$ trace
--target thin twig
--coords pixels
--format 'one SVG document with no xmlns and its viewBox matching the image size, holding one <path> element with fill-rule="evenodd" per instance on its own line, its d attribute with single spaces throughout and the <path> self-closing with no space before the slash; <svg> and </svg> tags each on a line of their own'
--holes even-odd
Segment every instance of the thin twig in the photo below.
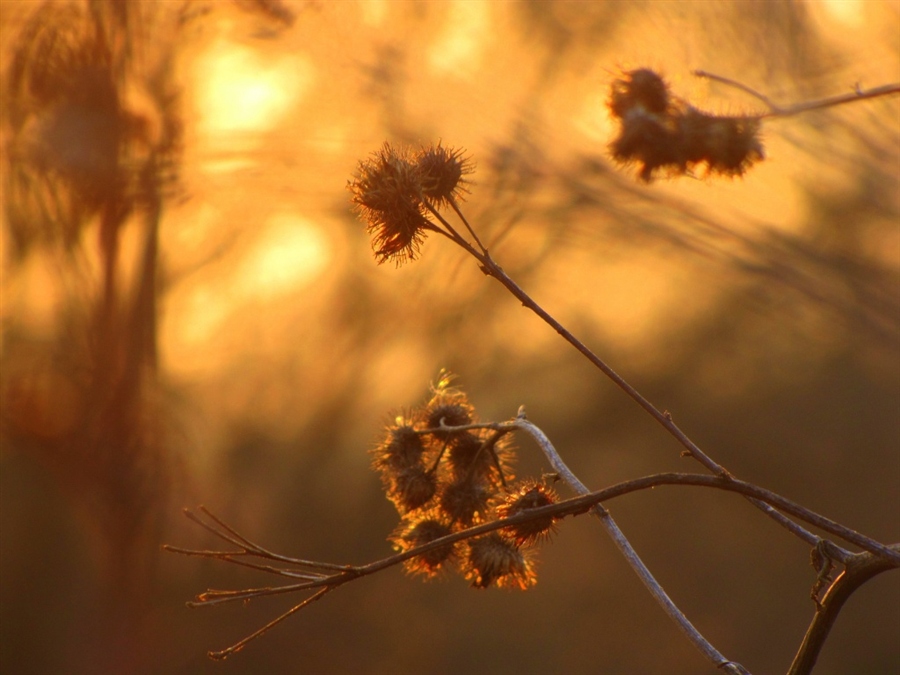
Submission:
<svg viewBox="0 0 900 675">
<path fill-rule="evenodd" d="M 248 554 L 294 565 L 332 571 L 346 571 L 346 566 L 335 565 L 299 559 L 281 555 L 266 549 L 244 537 L 213 514 L 205 506 L 201 505 L 197 508 L 223 529 L 217 530 L 203 521 L 198 516 L 188 509 L 184 509 L 185 515 L 191 520 L 197 523 L 216 536 L 241 548 Z"/>
<path fill-rule="evenodd" d="M 649 476 L 621 483 L 548 506 L 526 510 L 514 516 L 478 525 L 362 566 L 341 565 L 308 561 L 300 561 L 306 566 L 337 571 L 296 584 L 229 591 L 209 590 L 197 596 L 195 601 L 188 603 L 192 607 L 210 606 L 231 602 L 308 590 L 317 590 L 316 594 L 228 649 L 210 654 L 213 658 L 223 658 L 235 652 L 323 594 L 353 580 L 376 573 L 433 550 L 497 530 L 549 517 L 560 518 L 589 512 L 605 501 L 637 491 L 665 485 L 680 485 L 715 488 L 737 493 L 770 503 L 778 508 L 859 546 L 891 567 L 900 567 L 900 547 L 887 547 L 768 490 L 739 480 L 706 475 L 669 473 Z M 496 424 L 496 428 L 525 430 L 537 440 L 542 449 L 553 446 L 540 430 L 522 417 L 511 422 Z M 166 546 L 164 550 L 187 555 L 200 555 L 235 563 L 231 552 L 199 551 Z M 726 660 L 711 646 L 700 648 L 729 673 L 747 673 L 739 665 Z M 227 531 L 218 531 L 185 510 L 189 518 L 228 542 L 231 529 L 223 524 Z M 248 547 L 258 550 L 258 557 L 273 556 L 279 560 L 290 559 L 270 552 L 247 540 Z M 575 478 L 561 460 L 553 464 L 564 477 Z M 202 510 L 218 523 L 223 522 L 206 510 Z M 617 544 L 628 541 L 614 536 Z"/>
<path fill-rule="evenodd" d="M 776 110 L 777 108 L 768 97 L 744 84 L 728 78 L 697 69 L 691 72 L 694 76 L 711 80 L 727 85 L 740 90 L 761 101 L 772 111 Z"/>
<path fill-rule="evenodd" d="M 288 618 L 295 613 L 322 597 L 333 589 L 332 587 L 327 587 L 321 589 L 311 596 L 281 615 L 250 635 L 244 638 L 228 648 L 218 651 L 212 651 L 208 652 L 208 656 L 213 659 L 220 660 L 224 659 L 241 650 L 247 643 L 264 634 L 274 627 Z"/>
<path fill-rule="evenodd" d="M 472 235 L 482 253 L 487 254 L 488 252 L 486 247 L 482 243 L 477 234 L 463 214 L 455 198 L 451 195 L 449 199 L 449 202 L 453 210 L 465 225 L 468 230 Z"/>
<path fill-rule="evenodd" d="M 499 281 L 513 296 L 555 330 L 671 434 L 687 450 L 686 454 L 694 458 L 714 474 L 724 477 L 731 477 L 730 473 L 701 450 L 675 423 L 670 413 L 660 411 L 635 388 L 531 298 L 493 259 L 488 252 L 481 253 L 464 240 L 460 239 L 452 240 L 478 260 L 483 272 Z M 753 502 L 755 506 L 772 519 L 812 546 L 818 545 L 821 539 L 762 502 Z M 837 556 L 842 560 L 849 556 L 850 552 L 840 551 Z"/>
<path fill-rule="evenodd" d="M 693 474 L 665 473 L 625 482 L 597 492 L 589 492 L 583 496 L 588 503 L 602 494 L 604 501 L 621 494 L 623 488 L 628 492 L 654 485 L 701 485 L 735 492 L 771 505 L 808 523 L 859 547 L 872 554 L 884 558 L 900 568 L 900 554 L 875 540 L 810 510 L 780 495 L 755 485 L 729 477 L 715 477 Z M 566 473 L 577 481 L 558 456 L 550 441 L 542 431 L 522 416 L 517 418 L 512 424 L 528 432 L 538 443 L 548 458 L 555 456 L 554 467 L 564 478 Z M 570 504 L 574 507 L 578 502 L 578 498 L 561 503 Z"/>
<path fill-rule="evenodd" d="M 486 523 L 459 531 L 372 563 L 360 566 L 304 561 L 308 565 L 337 572 L 311 581 L 281 587 L 252 589 L 245 591 L 208 591 L 203 597 L 212 597 L 216 594 L 233 594 L 245 592 L 262 595 L 315 588 L 334 583 L 338 578 L 343 583 L 356 577 L 368 575 L 441 547 L 507 527 L 549 517 L 558 518 L 585 513 L 598 504 L 630 493 L 666 485 L 714 488 L 744 495 L 766 502 L 785 512 L 888 561 L 895 566 L 900 567 L 900 554 L 875 540 L 808 509 L 772 491 L 743 481 L 701 474 L 661 473 L 621 482 L 603 489 L 539 508 L 529 509 L 515 516 Z M 529 433 L 544 449 L 550 441 L 539 440 L 543 433 L 534 425 L 518 418 L 510 422 L 494 423 L 497 427 L 522 429 Z M 191 555 L 202 553 L 170 546 L 165 546 L 166 551 Z M 208 552 L 207 557 L 225 558 L 217 552 Z"/>
<path fill-rule="evenodd" d="M 701 70 L 696 70 L 692 72 L 696 76 L 719 82 L 740 90 L 756 98 L 762 102 L 769 108 L 769 112 L 758 116 L 759 119 L 791 116 L 810 111 L 878 97 L 886 96 L 900 93 L 900 83 L 884 85 L 867 90 L 863 90 L 857 84 L 853 93 L 833 96 L 813 101 L 801 103 L 786 107 L 777 106 L 767 97 L 746 85 L 732 79 L 714 74 Z"/>
<path fill-rule="evenodd" d="M 739 673 L 747 672 L 742 666 L 728 659 L 715 648 L 694 626 L 683 612 L 675 604 L 649 570 L 616 523 L 607 509 L 598 503 L 592 510 L 599 518 L 603 526 L 629 564 L 666 614 L 672 619 L 687 638 L 708 660 L 726 672 Z M 524 408 L 520 409 L 515 421 L 516 427 L 529 433 L 536 441 L 554 469 L 573 491 L 581 495 L 589 494 L 590 491 L 567 466 L 543 431 L 526 419 Z"/>
<path fill-rule="evenodd" d="M 530 509 L 511 517 L 489 522 L 448 535 L 374 563 L 360 566 L 314 563 L 323 567 L 328 566 L 342 571 L 327 578 L 342 575 L 357 576 L 369 574 L 449 544 L 500 529 L 548 517 L 561 518 L 587 512 L 597 504 L 632 493 L 661 486 L 686 486 L 712 488 L 749 496 L 768 503 L 785 512 L 888 561 L 896 567 L 900 567 L 900 554 L 890 547 L 807 508 L 775 492 L 744 481 L 700 474 L 670 472 L 650 475 L 621 482 L 605 488 L 547 506 Z M 522 423 L 517 420 L 504 424 L 518 426 Z"/>
<path fill-rule="evenodd" d="M 238 565 L 287 577 L 311 580 L 327 576 L 320 573 L 313 573 L 274 567 L 270 565 L 264 565 L 241 559 L 241 556 L 251 556 L 255 554 L 244 551 L 229 552 L 205 550 L 189 549 L 163 544 L 162 549 L 171 552 L 189 556 L 219 559 Z"/>
<path fill-rule="evenodd" d="M 845 570 L 834 582 L 819 605 L 787 675 L 808 675 L 812 670 L 841 609 L 850 596 L 866 582 L 881 573 L 897 567 L 883 557 L 864 552 L 856 555 L 847 563 Z M 900 555 L 900 544 L 895 544 L 890 548 Z"/>
</svg>

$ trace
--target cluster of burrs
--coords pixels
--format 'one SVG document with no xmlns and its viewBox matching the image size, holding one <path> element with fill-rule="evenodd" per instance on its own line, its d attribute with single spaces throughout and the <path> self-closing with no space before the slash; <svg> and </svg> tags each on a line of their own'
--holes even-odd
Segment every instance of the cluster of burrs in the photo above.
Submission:
<svg viewBox="0 0 900 675">
<path fill-rule="evenodd" d="M 763 159 L 764 151 L 759 135 L 760 116 L 732 116 L 716 115 L 700 111 L 682 99 L 672 95 L 666 82 L 654 70 L 643 68 L 625 72 L 613 82 L 608 106 L 612 115 L 620 124 L 619 133 L 609 146 L 613 159 L 625 164 L 636 163 L 640 166 L 639 177 L 648 183 L 660 170 L 671 175 L 682 175 L 700 167 L 709 175 L 740 176 L 754 163 Z"/>
<path fill-rule="evenodd" d="M 399 551 L 406 551 L 478 524 L 516 515 L 528 509 L 549 505 L 559 500 L 553 490 L 535 480 L 514 481 L 511 466 L 515 456 L 510 440 L 511 431 L 495 425 L 479 424 L 473 407 L 464 392 L 451 385 L 451 377 L 443 372 L 425 404 L 397 417 L 388 427 L 384 440 L 373 450 L 374 466 L 382 475 L 387 494 L 402 518 L 390 539 Z M 533 546 L 553 531 L 554 518 L 543 517 L 433 549 L 406 562 L 407 571 L 433 578 L 446 568 L 456 569 L 478 589 L 491 586 L 527 588 L 535 583 Z"/>
<path fill-rule="evenodd" d="M 448 206 L 457 209 L 457 201 L 466 190 L 466 176 L 472 173 L 473 167 L 463 150 L 445 147 L 439 143 L 416 151 L 384 143 L 381 149 L 359 163 L 353 179 L 348 182 L 348 188 L 353 195 L 351 200 L 360 216 L 367 224 L 367 230 L 371 236 L 376 258 L 380 263 L 390 260 L 401 263 L 415 258 L 427 231 L 447 232 L 433 221 L 438 209 Z"/>
</svg>

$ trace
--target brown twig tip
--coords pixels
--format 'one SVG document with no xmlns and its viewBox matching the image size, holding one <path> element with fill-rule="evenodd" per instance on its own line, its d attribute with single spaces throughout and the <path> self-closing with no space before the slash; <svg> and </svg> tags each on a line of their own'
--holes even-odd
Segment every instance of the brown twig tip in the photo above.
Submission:
<svg viewBox="0 0 900 675">
<path fill-rule="evenodd" d="M 648 183 L 661 170 L 673 175 L 684 175 L 698 167 L 705 168 L 706 175 L 740 176 L 751 166 L 765 157 L 760 135 L 760 116 L 721 116 L 703 112 L 670 93 L 668 86 L 661 76 L 650 69 L 643 68 L 626 72 L 613 82 L 608 105 L 611 115 L 621 123 L 619 133 L 610 145 L 611 156 L 622 164 L 636 163 L 640 165 L 639 178 Z"/>
<path fill-rule="evenodd" d="M 367 231 L 371 236 L 376 259 L 380 263 L 391 260 L 399 264 L 416 259 L 427 230 L 445 232 L 427 218 L 427 214 L 443 206 L 454 205 L 466 190 L 466 176 L 473 172 L 473 166 L 462 150 L 445 147 L 439 143 L 414 152 L 386 143 L 380 149 L 358 164 L 356 172 L 347 186 L 352 194 L 351 201 L 362 220 L 367 223 Z"/>
</svg>

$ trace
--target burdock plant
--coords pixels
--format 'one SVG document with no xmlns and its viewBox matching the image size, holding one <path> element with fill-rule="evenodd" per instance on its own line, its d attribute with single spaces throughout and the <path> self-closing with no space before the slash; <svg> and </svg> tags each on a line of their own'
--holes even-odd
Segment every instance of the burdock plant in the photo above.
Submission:
<svg viewBox="0 0 900 675">
<path fill-rule="evenodd" d="M 547 436 L 526 418 L 523 407 L 507 422 L 481 422 L 465 393 L 442 372 L 424 404 L 395 416 L 372 453 L 374 469 L 381 475 L 387 497 L 395 506 L 401 521 L 388 537 L 397 553 L 366 565 L 343 565 L 304 560 L 273 553 L 251 541 L 201 507 L 202 516 L 186 510 L 188 517 L 234 547 L 230 550 L 204 551 L 166 547 L 173 552 L 219 559 L 290 578 L 293 582 L 282 586 L 201 593 L 189 606 L 204 606 L 307 590 L 310 596 L 262 628 L 227 649 L 209 653 L 214 659 L 229 656 L 291 615 L 343 584 L 401 563 L 410 572 L 430 579 L 446 571 L 457 571 L 476 588 L 504 587 L 526 589 L 536 583 L 534 548 L 547 540 L 564 517 L 593 513 L 655 599 L 688 638 L 722 673 L 747 673 L 746 669 L 719 652 L 675 605 L 634 550 L 604 504 L 623 494 L 662 485 L 687 485 L 735 492 L 811 548 L 815 613 L 789 672 L 809 673 L 846 598 L 875 575 L 900 566 L 900 544 L 886 546 L 768 490 L 740 480 L 700 449 L 665 411 L 661 411 L 538 304 L 495 261 L 459 206 L 475 167 L 466 152 L 440 143 L 415 150 L 386 143 L 359 164 L 348 185 L 354 207 L 367 228 L 377 262 L 407 263 L 418 258 L 428 233 L 448 239 L 477 260 L 479 267 L 563 337 L 682 445 L 682 456 L 697 460 L 709 473 L 654 474 L 591 492 L 568 468 Z M 749 92 L 767 106 L 766 112 L 744 116 L 719 116 L 703 112 L 673 94 L 661 76 L 648 68 L 625 72 L 612 83 L 608 106 L 621 128 L 609 148 L 614 161 L 639 165 L 638 177 L 646 183 L 661 172 L 674 177 L 699 170 L 710 176 L 740 176 L 764 157 L 760 131 L 764 120 L 900 92 L 899 84 L 783 108 L 739 83 L 705 73 L 697 73 Z M 511 438 L 522 431 L 541 448 L 554 472 L 543 479 L 516 479 L 511 468 L 516 455 Z M 562 501 L 547 483 L 548 477 L 566 484 L 577 496 Z M 862 550 L 856 553 L 807 529 L 809 525 Z"/>
</svg>

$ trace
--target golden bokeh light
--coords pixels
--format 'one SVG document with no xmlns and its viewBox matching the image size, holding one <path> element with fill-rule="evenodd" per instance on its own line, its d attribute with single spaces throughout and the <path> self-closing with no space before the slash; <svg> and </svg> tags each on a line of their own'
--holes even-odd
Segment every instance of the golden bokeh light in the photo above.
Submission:
<svg viewBox="0 0 900 675">
<path fill-rule="evenodd" d="M 858 27 L 864 23 L 867 2 L 864 0 L 822 0 L 821 3 L 825 11 L 834 21 L 847 27 Z"/>
<path fill-rule="evenodd" d="M 276 213 L 263 224 L 262 233 L 242 261 L 238 270 L 235 282 L 237 294 L 242 297 L 254 297 L 267 300 L 288 292 L 298 291 L 311 285 L 331 262 L 332 256 L 331 246 L 322 229 L 307 219 L 292 213 Z"/>
<path fill-rule="evenodd" d="M 260 133 L 277 127 L 307 93 L 315 77 L 315 69 L 309 61 L 300 55 L 268 57 L 259 51 L 237 43 L 221 40 L 216 42 L 197 58 L 194 74 L 198 118 L 196 123 L 201 132 L 216 135 L 251 133 Z"/>
<path fill-rule="evenodd" d="M 464 77 L 471 75 L 482 65 L 483 53 L 488 44 L 494 23 L 492 3 L 486 2 L 473 2 L 466 0 L 457 0 L 445 8 L 449 15 L 441 32 L 429 50 L 428 62 L 434 73 L 441 75 L 453 75 Z"/>
<path fill-rule="evenodd" d="M 175 371 L 182 373 L 204 371 L 216 365 L 223 366 L 237 356 L 233 345 L 241 344 L 240 335 L 234 334 L 235 320 L 252 307 L 272 307 L 272 303 L 286 301 L 297 304 L 299 296 L 320 278 L 333 262 L 334 245 L 321 226 L 295 213 L 280 210 L 258 224 L 258 230 L 233 264 L 202 275 L 173 292 L 168 304 L 162 338 L 169 366 Z M 222 213 L 206 209 L 209 218 L 220 221 L 224 217 Z M 319 291 L 311 300 L 313 304 L 319 304 L 324 287 L 320 285 Z M 194 229 L 209 231 L 209 224 L 198 223 Z M 273 326 L 277 323 L 275 310 L 271 310 Z M 309 304 L 305 299 L 300 305 Z"/>
</svg>

